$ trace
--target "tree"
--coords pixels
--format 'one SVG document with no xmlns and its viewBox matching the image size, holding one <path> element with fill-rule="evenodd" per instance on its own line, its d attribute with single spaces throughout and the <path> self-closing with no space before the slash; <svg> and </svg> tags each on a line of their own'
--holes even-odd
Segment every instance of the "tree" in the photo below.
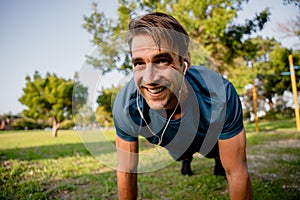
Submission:
<svg viewBox="0 0 300 200">
<path fill-rule="evenodd" d="M 291 50 L 289 50 L 283 47 L 278 44 L 270 54 L 270 69 L 267 74 L 265 74 L 264 82 L 264 86 L 268 97 L 276 93 L 278 94 L 282 94 L 285 90 L 291 90 L 291 83 L 290 76 L 285 76 L 281 73 L 284 72 L 289 72 L 289 65 L 288 56 L 292 53 Z M 294 59 L 294 65 L 300 64 L 299 63 L 299 52 L 294 52 L 293 54 L 296 59 Z M 297 82 L 298 89 L 300 86 L 299 77 L 298 79 L 298 84 Z"/>
<path fill-rule="evenodd" d="M 117 93 L 121 90 L 122 86 L 116 87 L 112 86 L 114 87 L 106 89 L 102 88 L 102 92 L 101 90 L 100 94 L 97 99 L 98 107 L 96 111 L 96 119 L 102 126 L 105 121 L 109 122 L 107 123 L 112 123 L 112 108 L 113 102 L 115 98 Z"/>
<path fill-rule="evenodd" d="M 36 70 L 32 80 L 30 76 L 26 76 L 26 86 L 23 90 L 23 95 L 18 99 L 23 105 L 27 106 L 27 109 L 23 110 L 23 115 L 29 118 L 36 119 L 34 120 L 41 119 L 46 120 L 50 118 L 52 119 L 52 133 L 53 137 L 56 137 L 61 122 L 66 119 L 71 119 L 72 115 L 72 101 L 74 82 L 69 79 L 60 78 L 53 74 L 47 73 L 44 79 Z M 82 91 L 83 95 L 74 95 L 77 96 L 86 96 L 87 89 Z"/>
<path fill-rule="evenodd" d="M 84 17 L 85 22 L 83 26 L 87 31 L 93 35 L 92 43 L 97 46 L 98 53 L 97 57 L 87 55 L 87 62 L 91 64 L 98 69 L 104 74 L 111 71 L 115 69 L 122 71 L 128 74 L 131 68 L 129 56 L 128 52 L 125 47 L 121 46 L 123 45 L 125 40 L 125 35 L 124 33 L 125 27 L 119 27 L 123 25 L 108 18 L 107 18 L 103 12 L 98 12 L 96 3 L 92 3 L 92 11 L 93 11 L 89 17 L 85 16 Z M 122 20 L 120 17 L 120 21 Z"/>
<path fill-rule="evenodd" d="M 289 65 L 288 56 L 292 53 L 294 57 L 294 65 L 299 65 L 299 58 L 300 56 L 299 51 L 292 52 L 292 51 L 284 47 L 279 43 L 273 40 L 258 40 L 259 44 L 265 47 L 265 49 L 261 51 L 260 55 L 255 60 L 253 67 L 254 75 L 262 80 L 262 88 L 260 94 L 257 95 L 263 99 L 268 99 L 269 104 L 271 109 L 272 109 L 275 102 L 272 102 L 272 98 L 275 94 L 282 95 L 285 90 L 291 90 L 291 83 L 290 76 L 286 74 L 286 76 L 281 73 L 285 72 L 289 72 Z M 298 75 L 297 78 L 298 82 L 296 87 L 300 88 L 300 83 Z M 296 75 L 299 74 L 296 70 Z"/>
<path fill-rule="evenodd" d="M 296 17 L 295 15 L 295 19 L 290 19 L 288 20 L 284 23 L 279 23 L 277 24 L 277 28 L 282 35 L 283 38 L 289 38 L 298 37 L 298 41 L 300 38 L 300 16 L 299 13 Z M 300 0 L 283 0 L 283 4 L 286 5 L 292 5 L 297 6 L 300 11 Z"/>
<path fill-rule="evenodd" d="M 260 36 L 248 39 L 243 43 L 247 43 L 248 48 L 238 57 L 233 60 L 235 64 L 231 67 L 227 69 L 228 74 L 227 72 L 226 77 L 233 83 L 239 95 L 244 94 L 244 87 L 250 83 L 252 84 L 255 77 L 259 74 L 265 73 L 268 69 L 269 63 L 269 53 L 274 47 L 274 45 L 278 43 L 273 38 L 271 39 L 268 38 L 264 39 Z"/>
<path fill-rule="evenodd" d="M 218 71 L 223 72 L 233 64 L 234 59 L 242 55 L 245 50 L 252 47 L 250 42 L 244 43 L 245 36 L 262 29 L 264 25 L 268 20 L 269 12 L 267 9 L 258 14 L 251 20 L 246 20 L 245 25 L 237 25 L 232 22 L 237 17 L 237 13 L 241 8 L 243 2 L 247 2 L 249 0 L 239 0 L 235 1 L 225 0 L 208 0 L 204 1 L 188 0 L 140 0 L 136 1 L 130 0 L 119 0 L 118 18 L 114 20 L 107 18 L 104 13 L 97 10 L 97 4 L 93 3 L 93 13 L 88 17 L 84 17 L 85 22 L 83 26 L 87 31 L 93 35 L 93 43 L 98 47 L 99 53 L 99 58 L 94 58 L 88 57 L 90 61 L 93 65 L 104 73 L 114 69 L 127 72 L 130 68 L 130 55 L 125 51 L 123 47 L 117 48 L 122 43 L 120 39 L 121 32 L 125 31 L 130 18 L 145 12 L 154 11 L 161 11 L 171 14 L 179 20 L 187 30 L 192 40 L 198 44 L 191 54 L 192 58 L 193 64 L 208 64 L 217 67 Z M 198 59 L 200 52 L 204 53 L 204 58 Z M 194 51 L 199 53 L 192 53 Z"/>
<path fill-rule="evenodd" d="M 75 122 L 76 126 L 79 126 L 83 128 L 93 128 L 96 123 L 96 119 L 95 112 L 93 110 L 92 106 L 87 104 L 85 104 L 79 108 L 76 113 L 75 115 L 73 111 L 73 118 Z"/>
<path fill-rule="evenodd" d="M 284 23 L 281 23 L 277 24 L 278 30 L 282 33 L 283 37 L 287 37 L 285 38 L 292 37 L 298 37 L 300 40 L 300 15 L 299 15 L 295 17 L 297 19 L 291 19 Z"/>
<path fill-rule="evenodd" d="M 92 113 L 92 109 L 90 105 L 87 105 L 88 92 L 88 88 L 82 85 L 79 78 L 79 74 L 77 73 L 75 73 L 74 78 L 74 83 L 72 101 L 73 121 L 74 121 L 76 125 L 81 125 L 91 123 L 94 115 Z"/>
<path fill-rule="evenodd" d="M 98 106 L 96 110 L 96 120 L 100 125 L 105 127 L 106 129 L 107 127 L 108 126 L 113 124 L 112 114 L 112 111 L 107 112 L 104 108 L 103 106 Z"/>
</svg>

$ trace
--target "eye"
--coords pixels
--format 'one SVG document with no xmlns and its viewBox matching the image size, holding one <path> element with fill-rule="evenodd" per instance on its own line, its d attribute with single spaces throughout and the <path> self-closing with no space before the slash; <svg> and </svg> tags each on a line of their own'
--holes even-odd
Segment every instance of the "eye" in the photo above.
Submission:
<svg viewBox="0 0 300 200">
<path fill-rule="evenodd" d="M 168 65 L 170 64 L 169 60 L 165 59 L 160 59 L 159 62 L 159 64 Z"/>
<path fill-rule="evenodd" d="M 157 64 L 155 65 L 164 66 L 168 66 L 172 64 L 173 60 L 172 56 L 168 53 L 163 53 L 156 55 L 153 60 L 153 63 Z"/>
<path fill-rule="evenodd" d="M 159 58 L 161 59 L 157 59 L 154 63 L 157 65 L 162 66 L 167 66 L 171 64 L 171 62 L 169 60 L 164 58 Z"/>
<path fill-rule="evenodd" d="M 145 66 L 145 63 L 141 61 L 136 61 L 138 62 L 134 62 L 133 65 L 135 67 L 140 67 L 138 68 L 143 67 Z"/>
</svg>

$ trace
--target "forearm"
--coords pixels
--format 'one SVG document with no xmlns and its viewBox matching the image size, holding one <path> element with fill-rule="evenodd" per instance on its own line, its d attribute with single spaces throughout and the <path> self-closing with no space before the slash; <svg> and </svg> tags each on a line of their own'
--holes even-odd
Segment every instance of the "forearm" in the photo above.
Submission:
<svg viewBox="0 0 300 200">
<path fill-rule="evenodd" d="M 119 199 L 124 200 L 135 200 L 137 197 L 137 177 L 138 155 L 138 142 L 128 142 L 124 140 L 117 136 L 116 139 L 116 145 L 119 163 L 117 171 L 118 189 L 118 193 Z"/>
<path fill-rule="evenodd" d="M 137 173 L 130 173 L 117 170 L 118 188 L 118 196 L 120 200 L 133 200 L 137 199 Z"/>
<path fill-rule="evenodd" d="M 247 171 L 245 171 L 239 174 L 228 174 L 227 176 L 229 188 L 230 199 L 233 200 L 252 200 L 253 198 L 251 183 L 249 175 Z"/>
<path fill-rule="evenodd" d="M 248 171 L 246 160 L 246 139 L 245 130 L 243 129 L 239 134 L 229 139 L 225 140 L 219 140 L 219 145 L 220 155 L 221 161 L 226 172 L 226 176 L 228 181 L 230 198 L 232 200 L 249 200 L 253 199 L 251 183 Z"/>
</svg>

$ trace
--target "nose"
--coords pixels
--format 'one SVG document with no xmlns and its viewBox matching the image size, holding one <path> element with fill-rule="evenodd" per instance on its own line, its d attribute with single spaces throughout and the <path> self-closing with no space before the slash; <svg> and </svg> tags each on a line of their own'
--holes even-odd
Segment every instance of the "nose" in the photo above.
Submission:
<svg viewBox="0 0 300 200">
<path fill-rule="evenodd" d="M 155 78 L 157 77 L 155 66 L 151 63 L 149 64 L 147 64 L 147 65 L 144 72 L 143 77 L 143 82 L 147 84 L 152 84 L 156 82 Z"/>
</svg>

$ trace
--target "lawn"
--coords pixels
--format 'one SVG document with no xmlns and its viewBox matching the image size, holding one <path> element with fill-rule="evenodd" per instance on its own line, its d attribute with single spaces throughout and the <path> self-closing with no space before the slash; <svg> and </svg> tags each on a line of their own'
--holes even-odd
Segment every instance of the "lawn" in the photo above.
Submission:
<svg viewBox="0 0 300 200">
<path fill-rule="evenodd" d="M 115 170 L 102 164 L 99 160 L 100 153 L 93 148 L 101 145 L 101 151 L 106 153 L 104 158 L 108 159 L 113 156 L 110 147 L 103 143 L 99 143 L 92 137 L 73 131 L 60 131 L 57 138 L 53 138 L 49 131 L 8 131 L 0 133 L 0 199 L 104 199 L 117 199 L 116 175 Z M 246 123 L 247 135 L 247 149 L 249 170 L 251 175 L 255 199 L 271 200 L 280 199 L 300 199 L 300 132 L 296 132 L 294 120 L 283 120 L 272 122 L 260 122 L 260 133 L 254 133 L 254 124 Z M 214 160 L 196 156 L 191 164 L 195 174 L 190 177 L 180 175 L 181 162 L 172 162 L 167 166 L 157 171 L 140 174 L 138 178 L 139 190 L 138 199 L 229 199 L 226 180 L 221 177 L 213 177 L 212 172 Z M 114 142 L 114 131 L 109 131 L 104 133 L 109 141 Z M 92 149 L 92 155 L 87 151 Z"/>
</svg>

